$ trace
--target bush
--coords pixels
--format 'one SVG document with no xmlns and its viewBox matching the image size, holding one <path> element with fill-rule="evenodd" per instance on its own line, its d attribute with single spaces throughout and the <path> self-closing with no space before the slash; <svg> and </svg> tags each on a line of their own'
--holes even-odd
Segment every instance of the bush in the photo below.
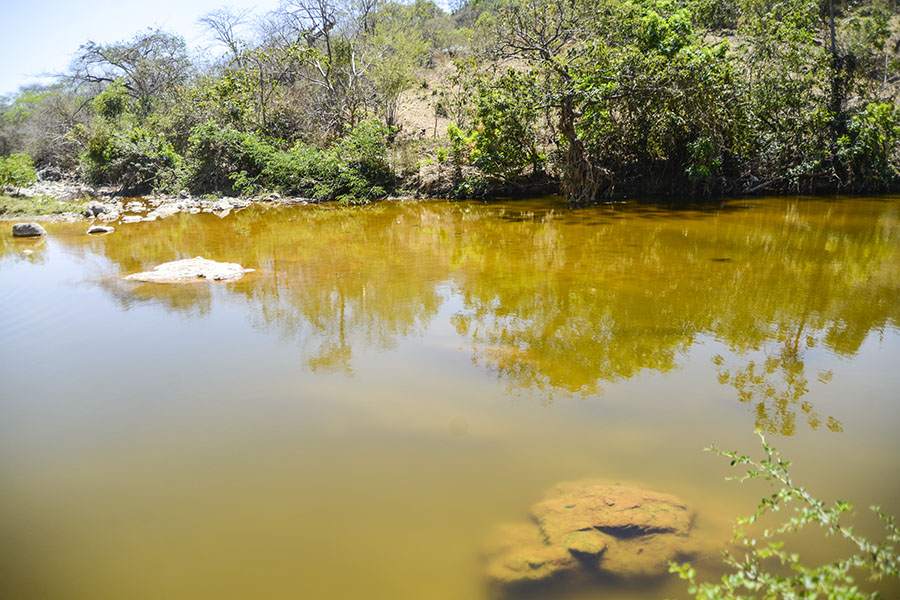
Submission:
<svg viewBox="0 0 900 600">
<path fill-rule="evenodd" d="M 264 167 L 271 159 L 275 151 L 273 147 L 254 133 L 239 131 L 229 127 L 223 127 L 212 121 L 194 127 L 188 140 L 186 182 L 188 188 L 197 193 L 216 191 L 229 192 L 253 189 L 263 171 Z"/>
<path fill-rule="evenodd" d="M 82 168 L 87 179 L 95 183 L 118 185 L 129 190 L 145 190 L 149 189 L 170 190 L 175 187 L 182 161 L 169 142 L 159 135 L 139 127 L 123 133 L 112 132 L 101 126 L 88 137 L 86 144 L 87 148 L 81 157 Z"/>
<path fill-rule="evenodd" d="M 386 160 L 388 128 L 368 121 L 357 125 L 343 138 L 325 150 L 299 142 L 285 151 L 254 133 L 238 131 L 209 122 L 194 128 L 189 140 L 187 178 L 189 187 L 195 191 L 236 191 L 246 193 L 256 193 L 272 189 L 289 194 L 307 196 L 322 201 L 336 199 L 343 202 L 363 203 L 385 196 L 387 187 L 394 182 L 394 174 Z"/>
<path fill-rule="evenodd" d="M 738 519 L 735 531 L 735 540 L 746 548 L 742 559 L 726 553 L 724 562 L 734 570 L 722 578 L 721 583 L 701 583 L 696 581 L 696 571 L 688 564 L 671 566 L 669 570 L 689 581 L 689 591 L 695 598 L 711 600 L 755 598 L 818 598 L 853 600 L 878 597 L 858 589 L 853 580 L 854 572 L 868 572 L 870 580 L 900 576 L 900 558 L 891 544 L 900 541 L 900 534 L 892 517 L 884 514 L 876 507 L 871 508 L 882 521 L 885 529 L 885 542 L 874 543 L 854 532 L 853 528 L 841 523 L 842 516 L 852 510 L 852 504 L 837 500 L 830 508 L 794 482 L 788 470 L 791 463 L 784 460 L 757 429 L 766 457 L 758 461 L 733 451 L 724 452 L 713 447 L 707 449 L 731 460 L 731 465 L 748 465 L 746 474 L 737 478 L 741 482 L 751 479 L 763 479 L 781 487 L 778 491 L 762 499 L 757 511 L 749 517 Z M 799 556 L 784 549 L 784 535 L 799 531 L 809 524 L 815 524 L 826 530 L 824 534 L 848 541 L 854 550 L 850 556 L 816 567 L 809 567 L 799 562 Z M 766 529 L 762 534 L 765 545 L 757 544 L 757 540 L 749 537 L 745 529 L 765 516 L 793 505 L 794 515 L 775 529 Z M 783 567 L 789 567 L 791 575 L 786 575 Z"/>
<path fill-rule="evenodd" d="M 886 188 L 900 177 L 900 119 L 900 110 L 888 103 L 870 103 L 864 110 L 852 116 L 848 125 L 848 133 L 838 139 L 838 158 L 843 161 L 851 178 L 877 187 Z"/>
<path fill-rule="evenodd" d="M 30 156 L 23 154 L 12 154 L 7 157 L 0 157 L 0 189 L 10 187 L 23 187 L 33 183 L 36 179 L 35 171 Z"/>
</svg>

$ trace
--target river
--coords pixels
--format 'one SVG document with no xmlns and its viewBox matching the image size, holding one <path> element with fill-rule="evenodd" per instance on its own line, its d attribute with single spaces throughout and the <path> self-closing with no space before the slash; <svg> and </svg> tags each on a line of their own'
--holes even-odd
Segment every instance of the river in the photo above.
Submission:
<svg viewBox="0 0 900 600">
<path fill-rule="evenodd" d="M 768 486 L 727 482 L 729 462 L 702 450 L 709 444 L 759 455 L 757 428 L 792 461 L 796 479 L 821 498 L 853 501 L 862 531 L 876 532 L 865 508 L 873 503 L 900 515 L 900 197 L 874 198 L 762 198 L 689 209 L 634 203 L 571 210 L 554 198 L 506 202 L 383 202 L 368 206 L 253 207 L 224 217 L 183 214 L 155 222 L 121 225 L 110 236 L 86 236 L 86 224 L 47 224 L 48 237 L 35 241 L 0 235 L 0 596 L 11 599 L 88 600 L 299 598 L 475 600 L 489 597 L 479 550 L 494 524 L 526 519 L 529 507 L 557 482 L 592 477 L 633 482 L 678 495 L 696 509 L 695 527 L 716 544 L 711 558 L 697 565 L 703 576 L 718 577 L 733 519 L 752 511 Z M 140 284 L 121 278 L 161 263 L 195 255 L 257 269 L 234 283 Z M 537 597 L 586 599 L 687 597 L 675 575 L 648 581 L 602 581 Z M 826 553 L 817 535 L 797 541 L 801 556 L 812 562 Z M 887 597 L 900 595 L 897 584 L 881 582 Z"/>
</svg>

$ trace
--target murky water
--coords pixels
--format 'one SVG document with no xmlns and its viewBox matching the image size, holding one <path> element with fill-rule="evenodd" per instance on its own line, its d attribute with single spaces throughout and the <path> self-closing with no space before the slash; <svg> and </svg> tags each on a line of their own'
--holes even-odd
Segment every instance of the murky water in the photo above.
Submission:
<svg viewBox="0 0 900 600">
<path fill-rule="evenodd" d="M 387 202 L 369 207 L 252 208 L 226 217 L 179 215 L 162 221 L 120 226 L 112 236 L 87 237 L 85 225 L 49 224 L 49 238 L 36 242 L 0 235 L 0 594 L 12 599 L 384 598 L 475 599 L 487 597 L 478 551 L 494 523 L 521 520 L 545 489 L 560 481 L 588 477 L 633 481 L 681 496 L 698 510 L 696 526 L 708 539 L 728 541 L 732 519 L 752 510 L 767 487 L 723 482 L 728 463 L 701 450 L 710 443 L 755 453 L 754 427 L 762 428 L 794 463 L 797 479 L 826 499 L 848 498 L 861 510 L 873 502 L 900 515 L 900 198 L 828 200 L 773 199 L 733 202 L 714 209 L 674 210 L 643 205 L 570 210 L 550 200 L 503 203 Z M 195 255 L 259 269 L 237 283 L 173 285 L 125 283 L 120 276 Z M 548 592 L 544 597 L 613 598 L 686 597 L 680 582 L 670 576 L 643 583 L 602 582 L 587 589 Z M 798 546 L 811 561 L 821 553 L 816 539 Z M 717 576 L 717 559 L 697 565 L 707 576 Z M 897 586 L 881 583 L 889 598 L 900 594 Z"/>
</svg>

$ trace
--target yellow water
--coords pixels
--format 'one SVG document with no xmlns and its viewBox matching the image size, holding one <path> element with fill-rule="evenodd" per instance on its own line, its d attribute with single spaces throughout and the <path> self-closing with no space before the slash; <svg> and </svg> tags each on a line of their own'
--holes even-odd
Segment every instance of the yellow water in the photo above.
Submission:
<svg viewBox="0 0 900 600">
<path fill-rule="evenodd" d="M 696 528 L 718 548 L 728 540 L 732 519 L 753 510 L 765 486 L 727 483 L 728 463 L 701 450 L 710 443 L 751 452 L 759 448 L 751 431 L 759 426 L 794 464 L 797 479 L 822 498 L 852 500 L 868 532 L 865 507 L 875 502 L 900 515 L 900 402 L 900 198 L 760 199 L 695 210 L 629 204 L 573 210 L 552 199 L 500 203 L 386 202 L 368 207 L 251 208 L 225 217 L 180 215 L 158 222 L 122 225 L 111 236 L 86 237 L 84 224 L 49 224 L 46 240 L 14 240 L 3 223 L 0 243 L 0 599 L 476 599 L 491 595 L 481 575 L 479 548 L 494 523 L 522 520 L 545 489 L 562 480 L 590 477 L 633 481 L 681 496 L 698 510 Z M 120 278 L 160 263 L 193 256 L 240 263 L 258 271 L 229 284 L 136 284 Z M 681 582 L 668 576 L 649 582 L 600 582 L 585 589 L 547 591 L 539 598 L 686 598 Z M 814 536 L 797 547 L 811 562 L 824 552 Z M 718 576 L 718 559 L 697 563 L 705 576 Z M 881 583 L 886 597 L 900 596 L 897 585 Z"/>
</svg>

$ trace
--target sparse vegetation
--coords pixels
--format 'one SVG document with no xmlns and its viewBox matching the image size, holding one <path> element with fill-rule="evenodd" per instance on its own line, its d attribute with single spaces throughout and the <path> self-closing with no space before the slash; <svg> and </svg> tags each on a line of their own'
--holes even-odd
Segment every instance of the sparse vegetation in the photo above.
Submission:
<svg viewBox="0 0 900 600">
<path fill-rule="evenodd" d="M 769 496 L 763 497 L 755 514 L 737 520 L 734 541 L 743 547 L 743 556 L 726 553 L 724 558 L 731 571 L 717 583 L 699 582 L 695 570 L 690 564 L 672 565 L 671 570 L 689 582 L 689 593 L 697 599 L 718 600 L 753 598 L 820 598 L 850 600 L 875 599 L 879 594 L 861 589 L 855 579 L 862 574 L 872 580 L 900 576 L 900 558 L 895 547 L 900 540 L 900 535 L 894 517 L 882 513 L 877 506 L 870 507 L 884 525 L 884 540 L 876 543 L 869 540 L 841 521 L 854 509 L 851 503 L 837 499 L 830 507 L 795 482 L 789 471 L 790 463 L 758 432 L 765 456 L 760 460 L 732 451 L 723 451 L 713 446 L 709 450 L 730 460 L 732 466 L 747 466 L 746 474 L 733 478 L 741 482 L 759 479 L 772 482 L 778 489 Z M 791 536 L 809 525 L 817 525 L 829 536 L 845 542 L 850 554 L 818 566 L 810 566 L 803 563 L 799 555 L 790 551 L 787 543 Z M 749 529 L 763 519 L 790 507 L 794 511 L 774 528 L 764 528 L 758 541 Z"/>
<path fill-rule="evenodd" d="M 0 216 L 7 218 L 12 218 L 26 216 L 44 216 L 57 215 L 72 212 L 80 212 L 81 208 L 78 204 L 54 200 L 48 198 L 0 195 Z"/>
</svg>

